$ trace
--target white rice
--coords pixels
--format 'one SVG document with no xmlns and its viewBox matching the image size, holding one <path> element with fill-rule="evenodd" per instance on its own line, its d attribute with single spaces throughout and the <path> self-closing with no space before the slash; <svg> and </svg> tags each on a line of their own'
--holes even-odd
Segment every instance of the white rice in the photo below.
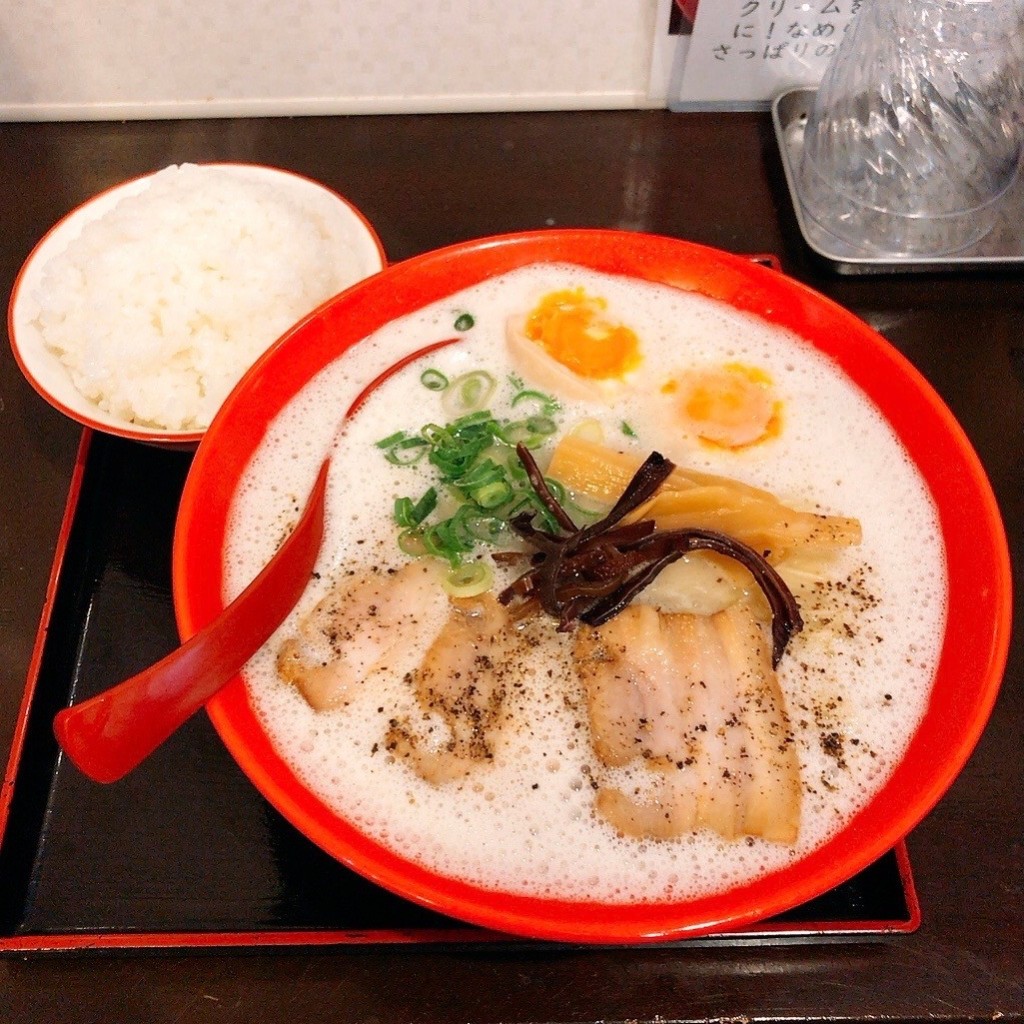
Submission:
<svg viewBox="0 0 1024 1024">
<path fill-rule="evenodd" d="M 101 408 L 127 423 L 183 430 L 204 429 L 241 375 L 280 334 L 319 304 L 361 276 L 356 256 L 331 224 L 332 201 L 326 194 L 321 208 L 315 192 L 299 203 L 292 192 L 227 167 L 202 167 L 186 164 L 161 170 L 142 193 L 126 197 L 99 219 L 86 225 L 79 237 L 45 267 L 36 299 L 41 309 L 36 322 L 45 345 L 61 359 L 78 390 Z"/>
</svg>

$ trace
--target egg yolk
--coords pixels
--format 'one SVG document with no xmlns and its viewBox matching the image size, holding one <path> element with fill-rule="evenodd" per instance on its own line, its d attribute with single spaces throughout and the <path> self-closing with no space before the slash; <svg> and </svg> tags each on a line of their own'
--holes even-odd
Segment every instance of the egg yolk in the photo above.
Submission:
<svg viewBox="0 0 1024 1024">
<path fill-rule="evenodd" d="M 638 337 L 630 328 L 613 322 L 605 316 L 606 302 L 603 298 L 587 295 L 583 288 L 556 291 L 545 295 L 526 319 L 525 335 L 537 343 L 556 361 L 581 377 L 596 380 L 606 380 L 620 378 L 639 365 L 641 360 Z"/>
<path fill-rule="evenodd" d="M 728 364 L 718 367 L 691 371 L 668 383 L 662 390 L 677 397 L 677 412 L 687 430 L 705 441 L 718 446 L 735 449 L 755 444 L 777 435 L 781 428 L 781 403 L 775 398 L 770 377 L 762 370 L 740 364 Z"/>
</svg>

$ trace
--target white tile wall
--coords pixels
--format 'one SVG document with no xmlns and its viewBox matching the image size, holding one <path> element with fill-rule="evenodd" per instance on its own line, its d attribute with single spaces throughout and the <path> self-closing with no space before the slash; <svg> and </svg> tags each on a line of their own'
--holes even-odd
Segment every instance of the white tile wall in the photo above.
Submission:
<svg viewBox="0 0 1024 1024">
<path fill-rule="evenodd" d="M 652 46 L 666 0 L 218 0 L 0 0 L 0 119 L 23 120 L 626 107 L 664 104 L 651 88 Z"/>
</svg>

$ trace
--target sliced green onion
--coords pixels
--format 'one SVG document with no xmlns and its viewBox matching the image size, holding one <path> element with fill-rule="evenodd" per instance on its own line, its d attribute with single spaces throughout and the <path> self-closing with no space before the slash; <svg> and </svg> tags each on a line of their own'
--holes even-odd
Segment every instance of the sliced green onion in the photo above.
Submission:
<svg viewBox="0 0 1024 1024">
<path fill-rule="evenodd" d="M 424 543 L 422 534 L 419 530 L 407 529 L 400 532 L 397 541 L 400 550 L 404 553 L 413 557 L 422 557 L 429 553 Z"/>
<path fill-rule="evenodd" d="M 552 478 L 545 478 L 545 482 L 551 494 L 560 504 L 564 505 L 566 500 L 566 490 L 564 486 L 561 482 Z"/>
<path fill-rule="evenodd" d="M 532 488 L 527 487 L 528 481 L 528 474 L 518 458 L 513 459 L 509 459 L 506 467 L 507 477 L 517 485 L 522 485 L 522 488 L 531 492 Z"/>
<path fill-rule="evenodd" d="M 621 421 L 621 427 L 622 433 L 628 437 L 636 439 L 637 435 L 633 427 L 626 421 Z"/>
<path fill-rule="evenodd" d="M 449 386 L 449 379 L 441 372 L 433 368 L 429 368 L 422 373 L 420 379 L 422 385 L 428 389 L 434 391 L 442 391 Z"/>
<path fill-rule="evenodd" d="M 552 434 L 556 431 L 557 427 L 556 423 L 549 416 L 535 415 L 527 418 L 526 423 L 527 428 L 533 433 L 539 435 L 544 436 Z"/>
<path fill-rule="evenodd" d="M 401 497 L 395 500 L 394 515 L 395 521 L 399 526 L 409 528 L 417 527 L 433 512 L 437 505 L 438 496 L 435 488 L 430 487 L 415 504 L 410 497 Z"/>
<path fill-rule="evenodd" d="M 511 405 L 514 407 L 525 402 L 536 404 L 540 413 L 544 415 L 549 416 L 560 409 L 559 403 L 551 396 L 537 390 L 525 389 L 518 392 L 512 400 Z"/>
<path fill-rule="evenodd" d="M 452 569 L 442 582 L 442 586 L 450 596 L 457 598 L 466 598 L 476 596 L 490 589 L 493 583 L 493 571 L 490 566 L 483 562 L 477 561 L 463 564 Z"/>
<path fill-rule="evenodd" d="M 456 516 L 427 528 L 423 533 L 423 542 L 428 552 L 434 556 L 446 559 L 454 567 L 460 564 L 462 555 L 471 551 L 475 545 L 474 539 L 463 530 Z"/>
<path fill-rule="evenodd" d="M 385 457 L 389 462 L 395 465 L 406 466 L 412 465 L 419 461 L 427 452 L 429 445 L 423 438 L 407 437 L 390 446 L 386 452 Z"/>
<path fill-rule="evenodd" d="M 535 417 L 531 416 L 526 419 L 511 422 L 504 425 L 501 429 L 501 437 L 508 445 L 513 446 L 519 443 L 523 443 L 529 448 L 536 448 L 543 444 L 546 437 L 556 429 L 554 422 L 546 417 Z"/>
<path fill-rule="evenodd" d="M 497 508 L 506 503 L 513 497 L 512 487 L 503 479 L 485 484 L 471 491 L 470 495 L 473 501 L 482 508 L 488 510 Z"/>
<path fill-rule="evenodd" d="M 420 533 L 420 538 L 426 554 L 451 561 L 451 554 L 443 537 L 438 537 L 436 526 L 425 530 Z M 460 564 L 457 557 L 452 564 L 454 566 Z"/>
<path fill-rule="evenodd" d="M 457 441 L 433 448 L 428 460 L 441 470 L 447 482 L 456 482 L 468 472 L 477 458 L 491 446 L 488 437 Z"/>
<path fill-rule="evenodd" d="M 413 520 L 412 512 L 414 505 L 410 497 L 400 497 L 395 500 L 393 515 L 395 522 L 402 527 L 411 527 L 417 525 Z"/>
<path fill-rule="evenodd" d="M 538 507 L 537 503 L 531 499 L 531 495 L 523 495 L 514 505 L 507 510 L 507 518 L 511 520 L 525 512 L 533 514 L 537 511 Z"/>
<path fill-rule="evenodd" d="M 573 513 L 572 518 L 581 524 L 585 520 L 596 520 L 607 514 L 608 508 L 589 508 L 580 505 L 571 499 L 569 499 L 566 504 L 565 508 Z"/>
<path fill-rule="evenodd" d="M 391 435 L 376 442 L 375 446 L 385 450 L 392 447 L 397 443 L 408 437 L 404 431 L 399 431 Z"/>
<path fill-rule="evenodd" d="M 469 472 L 454 482 L 458 487 L 468 490 L 503 479 L 505 475 L 504 469 L 491 459 L 487 458 L 473 466 Z"/>
<path fill-rule="evenodd" d="M 471 314 L 464 312 L 459 315 L 454 322 L 454 329 L 460 332 L 464 332 L 469 330 L 475 325 L 475 319 Z"/>
<path fill-rule="evenodd" d="M 447 430 L 435 423 L 428 423 L 420 429 L 420 436 L 429 444 L 439 444 L 443 441 L 452 436 Z"/>
<path fill-rule="evenodd" d="M 503 518 L 492 515 L 482 515 L 465 505 L 469 512 L 463 519 L 463 526 L 468 535 L 478 541 L 490 544 L 496 544 L 507 532 L 506 524 Z"/>
<path fill-rule="evenodd" d="M 482 410 L 489 400 L 495 388 L 496 383 L 494 377 L 485 371 L 475 369 L 453 380 L 442 396 L 442 404 L 446 412 L 455 417 Z"/>
<path fill-rule="evenodd" d="M 461 416 L 448 426 L 451 433 L 461 433 L 472 427 L 482 428 L 487 427 L 487 433 L 492 433 L 491 425 L 497 425 L 490 412 L 484 408 Z"/>
<path fill-rule="evenodd" d="M 508 445 L 513 446 L 521 442 L 525 442 L 530 435 L 526 419 L 507 422 L 501 429 L 501 438 Z"/>
</svg>

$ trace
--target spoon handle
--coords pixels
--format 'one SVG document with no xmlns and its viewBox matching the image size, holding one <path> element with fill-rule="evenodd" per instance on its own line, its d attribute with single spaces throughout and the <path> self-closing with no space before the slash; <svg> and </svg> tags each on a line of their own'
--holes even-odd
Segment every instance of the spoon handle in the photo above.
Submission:
<svg viewBox="0 0 1024 1024">
<path fill-rule="evenodd" d="M 164 659 L 112 688 L 56 714 L 53 728 L 62 750 L 83 773 L 97 782 L 114 782 L 136 766 L 227 683 L 271 635 L 295 605 L 308 584 L 323 538 L 325 497 L 329 460 L 324 460 L 306 506 L 296 526 L 258 576 L 217 617 Z"/>
</svg>

